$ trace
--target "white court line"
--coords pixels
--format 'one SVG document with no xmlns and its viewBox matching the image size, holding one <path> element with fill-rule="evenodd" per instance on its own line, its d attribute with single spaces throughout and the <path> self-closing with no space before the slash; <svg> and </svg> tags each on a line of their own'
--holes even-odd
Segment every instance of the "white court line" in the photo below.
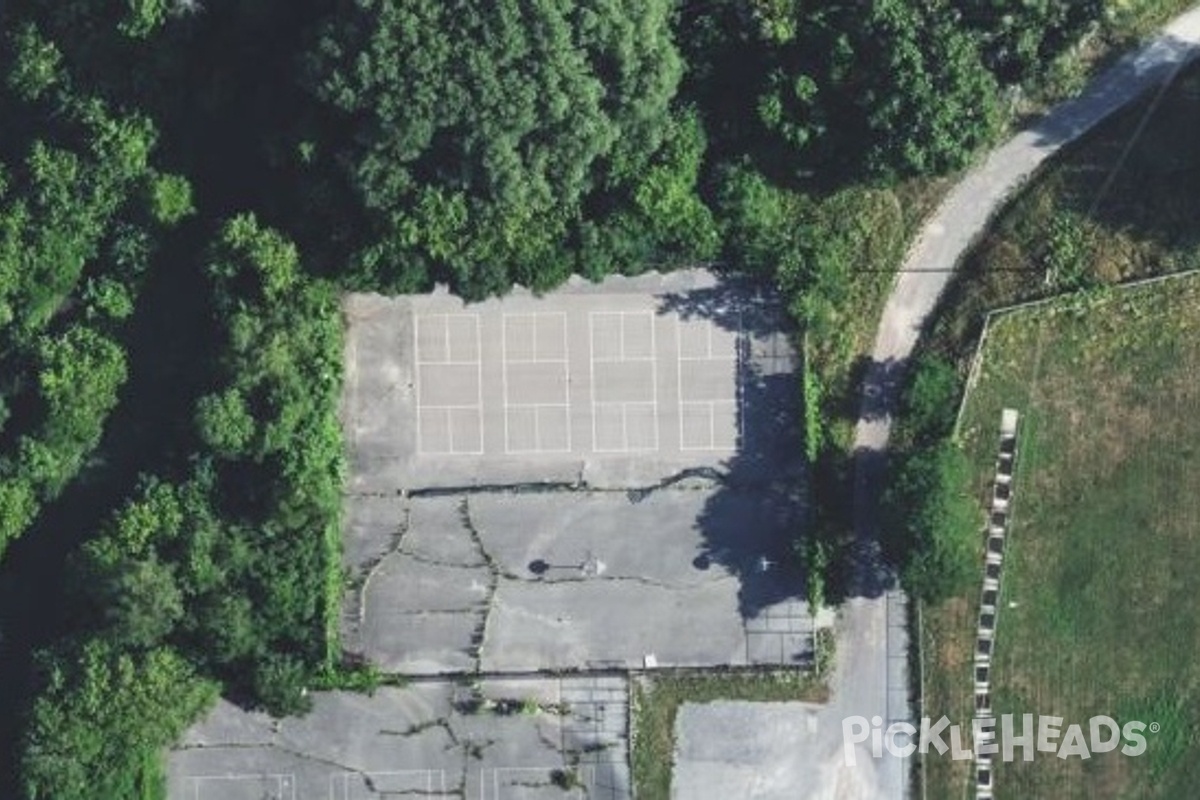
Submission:
<svg viewBox="0 0 1200 800">
<path fill-rule="evenodd" d="M 651 363 L 651 398 L 647 401 L 623 401 L 613 405 L 620 405 L 622 414 L 623 446 L 619 452 L 657 452 L 660 448 L 658 377 L 658 351 L 655 318 L 652 312 L 634 311 L 620 311 L 620 320 L 622 351 L 621 363 Z M 628 412 L 632 406 L 648 406 L 651 410 L 650 419 L 653 429 L 654 444 L 650 446 L 630 447 L 628 431 Z M 645 316 L 649 322 L 649 356 L 629 358 L 625 350 L 626 336 L 626 323 L 629 318 Z"/>
<path fill-rule="evenodd" d="M 653 452 L 659 449 L 657 370 L 657 347 L 653 313 L 640 311 L 595 311 L 589 312 L 589 363 L 591 394 L 592 426 L 592 449 L 596 452 L 614 453 Z M 647 401 L 596 401 L 595 364 L 600 363 L 645 363 L 651 363 L 652 398 Z M 620 358 L 595 358 L 595 321 L 598 316 L 617 317 L 619 321 L 621 348 Z M 642 406 L 649 405 L 652 409 L 651 420 L 654 431 L 654 446 L 648 447 L 630 448 L 629 443 L 627 419 L 629 406 Z M 633 316 L 646 316 L 650 321 L 650 353 L 649 357 L 625 358 L 625 319 Z M 622 424 L 622 438 L 621 447 L 600 447 L 597 434 L 596 409 L 601 408 L 620 408 Z"/>
<path fill-rule="evenodd" d="M 710 401 L 708 407 L 709 415 L 709 431 L 710 435 L 709 440 L 709 449 L 716 449 L 715 434 L 716 401 Z"/>
<path fill-rule="evenodd" d="M 683 365 L 684 360 L 683 355 L 682 320 L 676 315 L 675 322 L 677 363 L 676 364 L 677 388 L 677 400 L 679 404 L 678 423 L 679 435 L 678 439 L 680 451 L 685 450 L 684 425 L 682 381 Z"/>
<path fill-rule="evenodd" d="M 474 321 L 478 333 L 479 325 L 479 314 L 472 312 L 454 313 L 414 314 L 414 346 L 415 362 L 416 366 L 435 365 L 452 365 L 467 366 L 474 365 L 481 360 L 481 353 L 477 353 L 477 359 L 453 359 L 451 349 L 449 331 L 449 322 L 451 318 L 468 318 Z M 443 321 L 444 337 L 443 358 L 437 359 L 422 359 L 419 343 L 419 333 L 422 319 L 428 323 L 439 318 Z"/>
<path fill-rule="evenodd" d="M 565 416 L 567 452 L 573 452 L 572 414 L 571 381 L 570 354 L 568 332 L 568 321 L 567 316 L 565 312 L 561 313 L 562 324 L 563 354 L 563 361 L 565 377 L 566 401 L 566 412 Z"/>
<path fill-rule="evenodd" d="M 653 452 L 660 451 L 659 417 L 660 413 L 658 398 L 658 355 L 656 326 L 654 316 L 648 313 L 650 324 L 650 349 L 652 380 L 652 397 L 653 407 L 651 418 L 654 430 L 654 445 Z"/>
<path fill-rule="evenodd" d="M 450 343 L 450 339 L 449 314 L 443 316 L 444 339 L 445 347 L 445 357 L 444 362 L 448 363 L 452 361 L 452 355 Z"/>
<path fill-rule="evenodd" d="M 477 412 L 479 445 L 477 451 L 473 454 L 482 454 L 485 449 L 485 434 L 483 410 L 482 385 L 482 351 L 481 322 L 478 314 L 474 314 L 474 321 L 476 337 L 477 395 Z"/>
<path fill-rule="evenodd" d="M 512 452 L 510 448 L 508 384 L 507 377 L 509 363 L 507 353 L 507 347 L 509 314 L 503 314 L 501 321 L 501 366 L 503 409 L 503 430 L 505 451 L 506 455 Z"/>
<path fill-rule="evenodd" d="M 414 390 L 414 403 L 416 435 L 416 447 L 418 455 L 423 454 L 424 450 L 422 434 L 421 403 L 421 365 L 420 340 L 420 315 L 413 313 L 413 342 L 414 364 L 413 372 Z"/>
<path fill-rule="evenodd" d="M 204 800 L 201 796 L 201 782 L 219 780 L 228 781 L 263 780 L 274 779 L 276 783 L 276 792 L 279 798 L 290 796 L 291 800 L 296 800 L 295 773 L 278 773 L 264 774 L 244 773 L 236 774 L 193 776 L 189 777 L 194 787 L 193 797 L 197 800 Z"/>
<path fill-rule="evenodd" d="M 734 354 L 735 368 L 735 427 L 737 438 L 735 448 L 740 447 L 746 450 L 745 435 L 745 388 L 743 377 L 746 373 L 749 366 L 746 361 L 751 344 L 750 340 L 745 334 L 744 316 L 745 310 L 743 303 L 739 302 L 737 308 L 738 331 L 735 340 L 735 350 Z"/>
<path fill-rule="evenodd" d="M 506 454 L 568 453 L 572 451 L 570 369 L 569 357 L 568 324 L 566 312 L 523 312 L 502 314 L 502 384 L 504 415 L 504 442 Z M 565 395 L 565 402 L 535 403 L 510 403 L 507 375 L 509 366 L 523 364 L 556 364 L 562 366 Z M 539 410 L 545 408 L 566 408 L 566 447 L 544 449 L 541 442 Z M 509 359 L 507 345 L 509 320 L 515 318 L 526 318 L 532 320 L 533 344 L 533 358 Z M 540 321 L 552 317 L 561 318 L 564 358 L 541 358 L 538 353 L 539 329 Z M 532 409 L 534 418 L 534 446 L 530 448 L 512 448 L 509 430 L 509 410 Z"/>
<path fill-rule="evenodd" d="M 594 343 L 595 333 L 594 328 L 595 312 L 589 312 L 588 319 L 589 366 L 590 409 L 591 413 L 592 437 L 592 450 L 599 452 L 600 450 L 597 436 L 596 415 L 596 407 L 595 360 Z"/>
<path fill-rule="evenodd" d="M 621 310 L 619 311 L 595 311 L 589 312 L 589 327 L 594 336 L 594 321 L 597 316 L 608 316 L 618 318 L 620 334 L 620 351 L 617 357 L 596 358 L 593 351 L 591 355 L 592 361 L 600 363 L 610 363 L 631 362 L 636 363 L 654 361 L 656 356 L 653 349 L 654 337 L 654 313 L 650 311 L 635 311 Z M 651 352 L 649 356 L 632 357 L 626 356 L 625 319 L 629 317 L 637 317 L 644 316 L 650 319 L 651 343 Z"/>
<path fill-rule="evenodd" d="M 677 358 L 677 396 L 679 407 L 680 451 L 725 451 L 724 447 L 718 448 L 715 439 L 715 421 L 718 405 L 732 403 L 735 407 L 735 423 L 738 437 L 741 438 L 744 413 L 740 363 L 743 333 L 742 312 L 739 307 L 737 332 L 734 339 L 734 351 L 732 356 L 716 355 L 713 350 L 713 333 L 716 326 L 710 321 L 706 321 L 705 356 L 683 356 L 682 339 L 682 321 L 676 317 Z M 685 400 L 682 388 L 682 376 L 685 362 L 708 362 L 712 363 L 733 362 L 739 365 L 734 374 L 734 398 L 726 400 Z M 684 428 L 684 409 L 689 406 L 708 408 L 710 437 L 707 445 L 685 445 Z"/>
<path fill-rule="evenodd" d="M 462 313 L 414 314 L 413 347 L 415 358 L 414 378 L 417 454 L 422 455 L 482 455 L 484 451 L 484 426 L 482 388 L 482 345 L 480 314 L 464 312 Z M 441 404 L 421 405 L 421 366 L 456 366 L 475 366 L 477 377 L 477 395 L 475 404 Z M 449 321 L 453 318 L 470 319 L 475 329 L 476 347 L 476 360 L 454 360 L 451 347 Z M 455 448 L 455 437 L 452 413 L 456 410 L 475 410 L 478 423 L 479 442 L 477 449 L 459 450 Z M 443 412 L 449 442 L 447 450 L 427 451 L 422 433 L 422 412 Z M 443 324 L 444 345 L 442 349 L 443 360 L 423 360 L 420 345 L 420 332 L 423 320 L 427 324 L 440 317 Z"/>
<path fill-rule="evenodd" d="M 350 793 L 350 787 L 352 779 L 364 777 L 371 780 L 395 776 L 410 775 L 425 775 L 425 792 L 431 795 L 434 791 L 434 775 L 439 777 L 439 787 L 437 791 L 442 795 L 449 796 L 447 792 L 445 770 L 423 769 L 411 770 L 347 772 L 330 773 L 330 800 L 351 800 Z M 339 779 L 341 784 L 340 799 L 337 790 Z"/>
<path fill-rule="evenodd" d="M 740 311 L 739 313 L 739 325 L 734 344 L 734 353 L 730 355 L 719 355 L 714 352 L 713 341 L 713 333 L 716 327 L 711 321 L 705 320 L 705 342 L 706 346 L 704 355 L 684 355 L 681 345 L 678 352 L 680 362 L 693 361 L 712 361 L 719 362 L 734 361 L 738 359 L 737 349 L 740 341 L 742 329 Z M 676 321 L 677 330 L 681 330 L 681 321 L 677 316 Z"/>
</svg>

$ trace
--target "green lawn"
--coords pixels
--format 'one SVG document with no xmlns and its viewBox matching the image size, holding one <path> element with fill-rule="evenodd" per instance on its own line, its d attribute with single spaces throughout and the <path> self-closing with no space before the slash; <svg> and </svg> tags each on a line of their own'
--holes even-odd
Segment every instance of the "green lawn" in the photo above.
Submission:
<svg viewBox="0 0 1200 800">
<path fill-rule="evenodd" d="M 1051 714 L 1081 723 L 1098 714 L 1162 725 L 1162 732 L 1149 736 L 1147 753 L 1135 759 L 1115 753 L 1065 761 L 1042 754 L 1032 763 L 1000 764 L 996 776 L 998 798 L 1194 798 L 1200 777 L 1200 659 L 1200 635 L 1195 602 L 1200 593 L 1200 309 L 1200 278 L 1178 278 L 1147 287 L 1104 291 L 1087 300 L 1069 300 L 995 319 L 984 351 L 979 380 L 967 399 L 962 440 L 977 467 L 981 504 L 992 469 L 1000 408 L 1015 407 L 1023 412 L 1014 517 L 1006 559 L 993 685 L 997 713 Z M 943 664 L 939 679 L 970 687 L 969 664 Z M 960 797 L 953 782 L 938 786 L 937 797 Z"/>
<path fill-rule="evenodd" d="M 1101 285 L 1200 267 L 1200 194 L 1194 191 L 1200 172 L 1200 140 L 1191 134 L 1200 122 L 1200 65 L 1186 70 L 1152 110 L 1149 98 L 1116 116 L 1059 156 L 1002 212 L 962 266 L 921 349 L 947 357 L 964 368 L 975 347 L 986 310 L 1061 293 L 1065 287 L 1044 284 L 1045 269 L 1052 264 L 1084 284 Z M 922 640 L 926 666 L 924 692 L 927 715 L 963 719 L 971 713 L 970 663 L 977 591 L 925 609 Z M 1007 371 L 996 368 L 995 343 L 986 352 L 992 366 L 971 399 L 970 414 L 982 427 L 968 438 L 985 482 L 999 418 L 999 400 L 982 409 L 983 397 L 1023 397 L 1029 386 L 1020 370 L 1033 368 L 1031 362 L 1015 361 Z M 1050 339 L 1043 390 L 1061 383 L 1085 399 L 1073 413 L 1102 413 L 1101 398 L 1108 397 L 1074 373 L 1075 361 L 1063 362 L 1067 349 L 1105 346 L 1087 341 Z M 1086 497 L 1086 506 L 1060 509 L 1058 519 L 1085 520 L 1094 514 L 1120 525 L 1105 502 L 1124 508 L 1122 493 L 1106 487 L 1101 497 L 1083 485 L 1089 475 L 1073 462 L 1067 475 L 1078 475 L 1079 485 L 1062 487 Z M 924 768 L 929 798 L 966 798 L 967 764 L 931 758 Z M 1149 370 L 1169 368 L 1170 346 L 1165 340 L 1155 359 L 1121 349 L 1109 366 L 1124 382 Z M 1098 600 L 1081 591 L 1051 588 L 1046 575 L 1027 572 L 1022 585 L 1039 585 L 1048 598 L 1058 591 L 1053 618 L 1065 626 L 1065 615 Z M 1042 449 L 1055 454 L 1064 426 L 1041 430 L 1041 409 L 1029 407 L 1036 439 L 1025 447 L 1026 464 L 1035 463 Z M 1133 607 L 1137 599 L 1116 583 L 1097 610 L 1102 617 L 1109 604 Z M 1145 394 L 1147 404 L 1169 398 L 1152 381 L 1136 380 L 1126 391 Z M 1125 316 L 1107 346 L 1117 349 L 1134 330 L 1132 312 Z M 1085 527 L 1072 527 L 1073 534 L 1057 532 L 1055 542 L 1076 534 L 1088 543 L 1103 541 Z M 1006 324 L 1025 319 L 1025 336 L 1042 317 L 1025 315 L 997 326 L 998 337 Z M 1150 474 L 1151 465 L 1126 466 L 1130 482 Z M 1105 435 L 1133 435 L 1133 426 L 1110 424 Z M 1002 631 L 1023 610 L 1003 613 Z M 1039 510 L 1027 508 L 1028 492 L 1023 492 L 1019 516 Z M 1131 696 L 1123 683 L 1112 688 L 1113 697 Z M 1012 556 L 1018 560 L 1028 553 L 1017 540 Z M 1128 543 L 1141 542 L 1142 526 L 1136 526 Z M 1005 356 L 1016 360 L 1032 356 L 1011 350 Z M 1100 553 L 1117 554 L 1123 551 L 1107 546 Z M 1134 677 L 1143 671 L 1130 666 Z M 1030 502 L 1047 502 L 1044 495 Z"/>
</svg>

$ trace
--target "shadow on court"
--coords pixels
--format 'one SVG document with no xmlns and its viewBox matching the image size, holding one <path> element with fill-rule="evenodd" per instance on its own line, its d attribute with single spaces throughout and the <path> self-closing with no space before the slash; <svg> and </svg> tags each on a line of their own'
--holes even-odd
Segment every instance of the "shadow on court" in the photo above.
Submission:
<svg viewBox="0 0 1200 800">
<path fill-rule="evenodd" d="M 794 544 L 803 532 L 806 498 L 806 474 L 800 428 L 801 413 L 798 365 L 793 344 L 794 328 L 770 285 L 743 279 L 723 280 L 718 286 L 663 296 L 659 313 L 674 313 L 685 319 L 704 319 L 721 328 L 738 333 L 736 368 L 738 436 L 735 452 L 722 464 L 726 477 L 710 497 L 696 523 L 705 545 L 692 564 L 699 571 L 719 566 L 737 576 L 739 611 L 748 622 L 764 614 L 775 617 L 767 627 L 774 633 L 787 633 L 790 619 L 798 615 L 805 596 L 804 576 L 794 554 Z M 806 653 L 782 653 L 781 660 L 801 660 Z"/>
</svg>

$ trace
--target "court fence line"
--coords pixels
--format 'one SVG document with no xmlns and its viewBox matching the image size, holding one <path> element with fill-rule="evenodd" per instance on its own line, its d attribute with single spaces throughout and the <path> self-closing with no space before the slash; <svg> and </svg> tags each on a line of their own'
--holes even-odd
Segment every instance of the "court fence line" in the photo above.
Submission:
<svg viewBox="0 0 1200 800">
<path fill-rule="evenodd" d="M 1098 291 L 1117 293 L 1175 280 L 1193 277 L 1200 275 L 1200 267 L 1132 280 L 1127 282 L 1102 286 L 1091 289 L 1076 289 L 1041 298 L 999 307 L 986 312 L 984 322 L 973 352 L 957 410 L 952 435 L 956 440 L 959 436 L 967 399 L 977 383 L 982 367 L 983 352 L 994 320 L 1004 316 L 1067 301 L 1076 298 L 1082 298 Z"/>
</svg>

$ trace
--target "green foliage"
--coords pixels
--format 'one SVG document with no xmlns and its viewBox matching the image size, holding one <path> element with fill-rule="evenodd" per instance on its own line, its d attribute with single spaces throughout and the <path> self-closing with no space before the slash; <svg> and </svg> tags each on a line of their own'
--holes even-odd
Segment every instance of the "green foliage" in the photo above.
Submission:
<svg viewBox="0 0 1200 800">
<path fill-rule="evenodd" d="M 725 227 L 724 235 L 727 259 L 741 269 L 770 274 L 800 246 L 800 227 L 798 223 L 804 206 L 798 197 L 773 185 L 760 173 L 744 166 L 726 166 L 719 171 L 718 211 Z"/>
<path fill-rule="evenodd" d="M 801 543 L 801 558 L 805 573 L 805 582 L 806 600 L 810 614 L 816 615 L 827 604 L 827 573 L 831 564 L 831 549 L 829 543 L 816 536 L 807 536 Z"/>
<path fill-rule="evenodd" d="M 252 215 L 241 215 L 226 222 L 208 268 L 210 275 L 225 284 L 220 290 L 218 298 L 225 306 L 225 311 L 233 311 L 234 307 L 242 303 L 280 302 L 297 281 L 298 253 L 294 245 L 277 232 L 261 227 Z"/>
<path fill-rule="evenodd" d="M 168 225 L 172 225 L 195 213 L 190 182 L 182 176 L 170 174 L 157 174 L 150 182 L 151 202 L 151 213 L 158 222 Z"/>
<path fill-rule="evenodd" d="M 130 317 L 134 311 L 134 298 L 128 284 L 107 275 L 88 280 L 82 293 L 82 299 L 87 306 L 88 320 L 120 322 Z"/>
<path fill-rule="evenodd" d="M 340 599 L 340 571 L 339 520 L 344 469 L 338 407 L 341 384 L 341 323 L 336 296 L 328 287 L 301 277 L 295 248 L 290 242 L 246 215 L 227 223 L 208 260 L 217 305 L 228 330 L 219 361 L 221 383 L 198 402 L 197 423 L 202 438 L 217 456 L 209 502 L 227 552 L 221 558 L 226 570 L 213 591 L 199 596 L 208 633 L 223 641 L 212 667 L 278 714 L 299 710 L 296 690 L 329 664 Z M 231 671 L 246 656 L 257 664 L 248 687 L 244 670 Z M 265 694 L 271 674 L 289 682 Z"/>
<path fill-rule="evenodd" d="M 934 603 L 965 590 L 978 575 L 977 544 L 981 523 L 979 508 L 970 492 L 971 471 L 968 459 L 955 443 L 943 441 L 908 457 L 896 470 L 884 500 L 888 518 L 889 547 L 896 553 L 903 553 L 902 578 L 909 592 L 927 602 Z"/>
<path fill-rule="evenodd" d="M 644 218 L 654 241 L 672 251 L 689 254 L 693 259 L 709 259 L 716 255 L 720 245 L 720 236 L 712 213 L 695 192 L 707 144 L 699 118 L 693 111 L 673 118 L 663 147 L 633 192 L 635 208 Z"/>
<path fill-rule="evenodd" d="M 1092 266 L 1091 238 L 1084 221 L 1070 213 L 1062 213 L 1053 216 L 1050 221 L 1042 258 L 1048 283 L 1059 291 L 1069 291 L 1094 287 L 1095 283 Z"/>
<path fill-rule="evenodd" d="M 47 420 L 44 430 L 45 439 L 53 445 L 62 442 L 78 443 L 82 449 L 91 449 L 99 436 L 103 419 L 116 402 L 118 389 L 124 382 L 127 372 L 125 354 L 121 346 L 97 331 L 78 324 L 61 337 L 44 337 L 40 343 L 38 380 L 40 393 L 47 410 Z"/>
<path fill-rule="evenodd" d="M 253 678 L 253 686 L 255 694 L 259 701 L 274 714 L 279 716 L 304 714 L 311 709 L 312 701 L 308 694 L 307 686 L 310 680 L 311 669 L 300 660 L 285 654 L 272 653 L 259 660 Z"/>
<path fill-rule="evenodd" d="M 62 54 L 55 44 L 43 37 L 40 31 L 31 23 L 20 27 L 12 36 L 12 46 L 15 52 L 13 65 L 7 77 L 8 86 L 23 100 L 37 100 L 63 79 Z"/>
<path fill-rule="evenodd" d="M 809 464 L 816 464 L 820 458 L 825 444 L 824 417 L 824 407 L 822 401 L 822 387 L 816 370 L 811 362 L 811 357 L 807 347 L 807 336 L 805 336 L 802 357 L 801 376 L 804 425 L 804 442 L 806 458 Z"/>
<path fill-rule="evenodd" d="M 463 1 L 452 6 L 433 1 L 364 0 L 343 6 L 323 34 L 310 66 L 310 81 L 321 100 L 363 121 L 355 144 L 343 156 L 373 231 L 357 258 L 363 269 L 384 285 L 419 286 L 431 272 L 471 298 L 508 290 L 516 279 L 544 289 L 566 278 L 574 259 L 564 244 L 577 224 L 586 200 L 642 182 L 639 207 L 669 214 L 661 223 L 668 238 L 686 235 L 706 225 L 701 205 L 685 195 L 687 164 L 642 179 L 670 126 L 669 105 L 683 68 L 669 36 L 671 2 L 610 3 L 580 11 L 568 0 L 540 0 L 536 3 Z"/>
<path fill-rule="evenodd" d="M 866 3 L 803 3 L 790 0 L 732 0 L 718 5 L 731 7 L 724 31 L 725 62 L 706 68 L 706 80 L 720 84 L 722 71 L 732 73 L 713 113 L 728 118 L 724 127 L 738 149 L 774 160 L 773 167 L 800 178 L 813 178 L 826 185 L 850 178 L 888 179 L 896 175 L 937 173 L 963 165 L 974 149 L 994 135 L 998 127 L 999 107 L 996 81 L 981 59 L 979 33 L 965 26 L 950 0 L 916 3 L 905 0 L 872 0 Z M 746 124 L 751 116 L 758 124 L 757 129 Z"/>
<path fill-rule="evenodd" d="M 874 83 L 865 94 L 865 108 L 871 143 L 864 156 L 870 173 L 928 174 L 942 172 L 964 166 L 975 149 L 995 136 L 1000 120 L 996 83 L 981 62 L 975 41 L 956 24 L 954 17 L 936 2 L 923 11 L 908 0 L 876 0 L 868 24 L 869 40 L 876 48 L 863 48 L 868 62 L 878 71 Z"/>
<path fill-rule="evenodd" d="M 215 453 L 224 458 L 232 458 L 246 453 L 256 430 L 256 421 L 250 413 L 244 397 L 235 389 L 229 389 L 218 394 L 207 395 L 200 400 L 197 407 L 197 425 L 202 440 Z"/>
<path fill-rule="evenodd" d="M 155 31 L 165 22 L 170 6 L 170 0 L 126 0 L 128 7 L 126 15 L 117 26 L 120 31 L 131 38 L 145 38 Z"/>
<path fill-rule="evenodd" d="M 29 800 L 91 800 L 98 797 L 121 798 L 139 796 L 138 788 L 144 784 L 147 765 L 216 699 L 216 685 L 198 678 L 181 655 L 163 647 L 138 655 L 123 653 L 97 639 L 82 646 L 79 652 L 54 658 L 48 667 L 47 688 L 32 706 L 20 769 L 22 789 Z"/>
<path fill-rule="evenodd" d="M 59 337 L 44 336 L 38 340 L 37 359 L 39 398 L 45 410 L 44 420 L 33 436 L 22 436 L 17 466 L 18 474 L 25 475 L 43 501 L 56 497 L 79 469 L 85 457 L 99 442 L 105 420 L 117 401 L 117 392 L 124 382 L 127 372 L 124 351 L 119 345 L 93 329 L 78 324 Z"/>
<path fill-rule="evenodd" d="M 1002 0 L 954 0 L 953 6 L 962 13 L 962 24 L 981 41 L 985 64 L 1006 84 L 1026 81 L 1043 73 L 1056 55 L 1076 40 L 1088 25 L 1100 19 L 1105 10 L 1105 0 L 1077 0 L 1067 3 L 1050 0 L 1028 0 L 1015 4 Z M 1134 4 L 1118 2 L 1117 6 Z"/>
<path fill-rule="evenodd" d="M 38 502 L 32 486 L 25 480 L 18 478 L 0 479 L 0 554 L 9 542 L 18 537 L 33 520 L 38 510 Z"/>
<path fill-rule="evenodd" d="M 904 399 L 904 427 L 911 437 L 919 442 L 931 442 L 949 435 L 954 423 L 960 389 L 959 375 L 954 365 L 938 357 L 926 354 L 920 357 L 912 368 L 911 378 Z"/>
<path fill-rule="evenodd" d="M 183 597 L 172 568 L 153 557 L 120 565 L 99 589 L 98 593 L 108 624 L 105 639 L 121 648 L 149 648 L 163 641 L 174 629 L 184 614 Z"/>
</svg>

